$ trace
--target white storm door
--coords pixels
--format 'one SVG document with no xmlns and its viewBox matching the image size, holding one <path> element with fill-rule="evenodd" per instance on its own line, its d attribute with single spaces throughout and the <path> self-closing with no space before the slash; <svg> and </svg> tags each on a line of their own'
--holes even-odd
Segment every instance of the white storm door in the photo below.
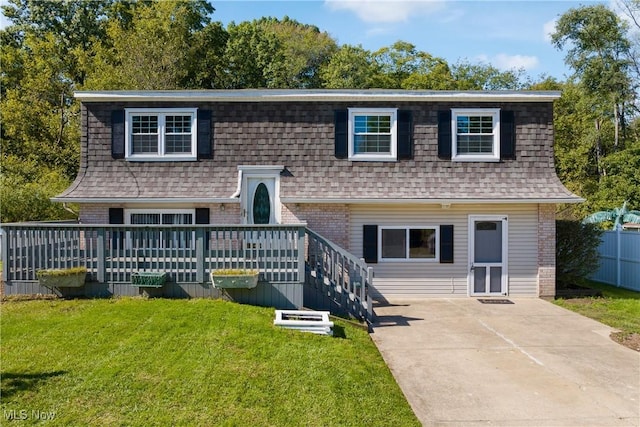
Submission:
<svg viewBox="0 0 640 427">
<path fill-rule="evenodd" d="M 244 189 L 242 210 L 243 216 L 243 222 L 247 224 L 273 224 L 278 223 L 278 211 L 276 178 L 270 177 L 258 177 L 246 176 L 243 188 Z"/>
<path fill-rule="evenodd" d="M 469 216 L 469 273 L 468 278 L 469 294 L 473 296 L 480 295 L 507 295 L 508 273 L 507 269 L 508 241 L 508 227 L 507 216 L 486 216 Z"/>
</svg>

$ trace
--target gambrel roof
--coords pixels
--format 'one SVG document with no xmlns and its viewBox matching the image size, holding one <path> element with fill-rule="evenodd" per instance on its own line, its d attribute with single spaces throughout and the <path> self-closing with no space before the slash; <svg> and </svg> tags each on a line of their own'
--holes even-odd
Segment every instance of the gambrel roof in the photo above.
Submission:
<svg viewBox="0 0 640 427">
<path fill-rule="evenodd" d="M 426 203 L 517 202 L 552 203 L 576 202 L 582 200 L 566 189 L 556 176 L 553 159 L 553 100 L 559 97 L 559 92 L 455 92 L 364 90 L 240 90 L 232 91 L 80 92 L 75 96 L 83 102 L 82 113 L 83 131 L 81 165 L 77 180 L 55 200 L 69 202 L 124 202 L 128 201 L 187 202 L 233 202 L 238 185 L 238 165 L 282 165 L 280 196 L 283 202 L 297 203 L 422 202 Z M 135 162 L 112 157 L 112 113 L 132 107 L 196 107 L 210 113 L 211 155 L 194 161 Z M 515 158 L 492 162 L 458 162 L 441 158 L 438 148 L 438 113 L 453 108 L 488 107 L 514 112 Z M 411 156 L 395 161 L 374 162 L 356 161 L 336 157 L 335 136 L 336 111 L 344 111 L 354 107 L 392 107 L 408 112 L 411 119 Z"/>
</svg>

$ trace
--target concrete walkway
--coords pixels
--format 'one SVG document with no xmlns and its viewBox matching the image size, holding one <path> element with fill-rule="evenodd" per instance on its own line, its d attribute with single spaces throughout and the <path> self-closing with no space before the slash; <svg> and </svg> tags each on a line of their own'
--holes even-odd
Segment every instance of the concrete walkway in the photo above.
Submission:
<svg viewBox="0 0 640 427">
<path fill-rule="evenodd" d="M 475 298 L 394 301 L 389 305 L 375 307 L 377 318 L 372 337 L 420 421 L 426 426 L 640 426 L 640 354 L 614 342 L 609 337 L 612 328 L 539 299 L 509 299 L 516 304 L 482 304 Z"/>
</svg>

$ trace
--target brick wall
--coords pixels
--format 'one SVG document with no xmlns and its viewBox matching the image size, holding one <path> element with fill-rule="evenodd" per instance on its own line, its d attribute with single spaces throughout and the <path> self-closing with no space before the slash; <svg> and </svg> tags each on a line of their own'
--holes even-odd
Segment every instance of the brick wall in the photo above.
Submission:
<svg viewBox="0 0 640 427">
<path fill-rule="evenodd" d="M 349 236 L 349 210 L 348 205 L 342 204 L 291 204 L 282 206 L 282 223 L 306 222 L 309 229 L 319 234 L 344 248 L 348 248 Z"/>
<path fill-rule="evenodd" d="M 241 222 L 240 213 L 240 206 L 236 203 L 228 203 L 226 204 L 218 204 L 206 205 L 198 204 L 187 208 L 208 207 L 210 210 L 210 224 L 238 224 Z M 80 206 L 79 221 L 84 224 L 109 224 L 109 208 L 134 208 L 133 206 L 126 206 L 122 204 L 84 204 Z M 163 209 L 170 209 L 173 207 L 166 205 L 161 207 L 157 206 L 151 206 L 137 205 L 135 208 L 154 209 L 152 208 Z"/>
<path fill-rule="evenodd" d="M 555 204 L 538 204 L 538 293 L 540 297 L 554 297 L 556 289 L 555 277 L 556 271 L 556 256 L 555 251 L 556 241 L 555 218 Z"/>
</svg>

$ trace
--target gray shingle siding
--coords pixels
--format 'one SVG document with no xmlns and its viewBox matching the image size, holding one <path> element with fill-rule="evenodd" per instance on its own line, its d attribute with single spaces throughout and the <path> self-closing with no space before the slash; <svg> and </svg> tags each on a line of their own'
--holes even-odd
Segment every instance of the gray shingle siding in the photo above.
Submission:
<svg viewBox="0 0 640 427">
<path fill-rule="evenodd" d="M 553 107 L 551 102 L 476 103 L 460 102 L 316 102 L 233 102 L 157 103 L 93 102 L 82 105 L 81 166 L 77 180 L 60 197 L 65 199 L 108 198 L 228 198 L 237 188 L 237 165 L 284 165 L 289 173 L 281 178 L 281 197 L 287 199 L 492 199 L 499 198 L 518 199 L 531 198 L 560 199 L 574 196 L 559 183 L 553 163 Z M 206 109 L 212 112 L 213 158 L 194 162 L 129 162 L 123 159 L 114 160 L 111 155 L 111 110 L 129 107 L 172 107 L 176 106 Z M 392 107 L 412 111 L 414 154 L 413 159 L 394 162 L 354 162 L 334 157 L 334 111 L 351 107 Z M 441 110 L 460 107 L 498 108 L 514 111 L 516 126 L 516 159 L 495 163 L 473 162 L 455 162 L 439 159 L 437 151 L 437 112 Z"/>
</svg>

